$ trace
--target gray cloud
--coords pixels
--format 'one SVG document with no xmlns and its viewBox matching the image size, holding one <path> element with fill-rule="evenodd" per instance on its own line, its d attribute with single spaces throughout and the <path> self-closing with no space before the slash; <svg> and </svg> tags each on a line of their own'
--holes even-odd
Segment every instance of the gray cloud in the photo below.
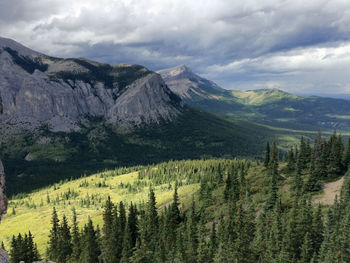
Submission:
<svg viewBox="0 0 350 263">
<path fill-rule="evenodd" d="M 190 66 L 194 71 L 214 80 L 226 88 L 252 88 L 277 87 L 294 92 L 302 90 L 306 92 L 350 92 L 350 78 L 346 71 L 350 66 L 350 8 L 348 0 L 312 0 L 308 1 L 294 0 L 241 1 L 223 0 L 190 1 L 182 0 L 163 1 L 159 0 L 105 0 L 95 1 L 89 0 L 61 1 L 43 0 L 1 0 L 0 5 L 0 35 L 7 37 L 11 37 L 36 50 L 56 56 L 82 56 L 111 64 L 124 63 L 142 64 L 154 70 L 184 64 Z"/>
</svg>

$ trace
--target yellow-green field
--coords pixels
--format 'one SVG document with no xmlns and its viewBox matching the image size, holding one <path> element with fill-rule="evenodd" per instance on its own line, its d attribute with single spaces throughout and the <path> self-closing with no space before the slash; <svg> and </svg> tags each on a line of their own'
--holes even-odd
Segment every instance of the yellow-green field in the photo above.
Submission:
<svg viewBox="0 0 350 263">
<path fill-rule="evenodd" d="M 8 249 L 13 234 L 14 235 L 28 233 L 29 230 L 34 236 L 34 240 L 38 245 L 39 253 L 44 254 L 49 235 L 51 215 L 54 206 L 60 218 L 65 214 L 71 222 L 73 206 L 75 207 L 78 217 L 78 221 L 81 226 L 86 223 L 89 215 L 95 224 L 102 225 L 102 217 L 103 205 L 109 195 L 114 203 L 123 201 L 126 206 L 131 202 L 137 205 L 147 201 L 149 189 L 149 181 L 138 179 L 138 172 L 119 175 L 114 171 L 108 171 L 84 178 L 66 182 L 49 187 L 22 197 L 15 198 L 9 201 L 8 213 L 4 217 L 0 225 L 0 243 L 2 240 Z M 173 194 L 173 188 L 169 184 L 154 186 L 158 206 L 163 206 L 172 200 Z M 189 185 L 180 185 L 178 191 L 180 197 L 189 197 L 200 188 L 198 184 L 191 184 Z"/>
</svg>

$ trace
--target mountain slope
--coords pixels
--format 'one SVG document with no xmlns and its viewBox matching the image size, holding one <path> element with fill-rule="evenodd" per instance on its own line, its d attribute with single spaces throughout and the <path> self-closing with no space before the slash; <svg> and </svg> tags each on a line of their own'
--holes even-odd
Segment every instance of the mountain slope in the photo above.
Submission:
<svg viewBox="0 0 350 263">
<path fill-rule="evenodd" d="M 198 76 L 184 66 L 180 66 L 175 68 L 159 71 L 162 76 L 173 92 L 177 94 L 189 105 L 203 109 L 209 112 L 220 114 L 225 114 L 234 117 L 279 127 L 305 130 L 330 129 L 335 128 L 339 130 L 350 131 L 350 101 L 339 99 L 318 97 L 314 96 L 307 97 L 294 95 L 277 89 L 266 89 L 246 91 L 229 91 L 220 88 L 215 84 Z"/>
<path fill-rule="evenodd" d="M 181 100 L 168 89 L 160 76 L 141 66 L 133 65 L 120 65 L 112 66 L 83 59 L 62 59 L 50 57 L 31 50 L 12 40 L 0 38 L 0 99 L 3 112 L 1 121 L 3 127 L 7 123 L 7 128 L 15 126 L 19 128 L 31 129 L 47 124 L 51 129 L 59 131 L 67 131 L 71 129 L 77 129 L 79 124 L 89 117 L 101 118 L 110 123 L 139 125 L 145 123 L 159 122 L 161 119 L 170 120 L 181 112 L 182 106 Z"/>
</svg>

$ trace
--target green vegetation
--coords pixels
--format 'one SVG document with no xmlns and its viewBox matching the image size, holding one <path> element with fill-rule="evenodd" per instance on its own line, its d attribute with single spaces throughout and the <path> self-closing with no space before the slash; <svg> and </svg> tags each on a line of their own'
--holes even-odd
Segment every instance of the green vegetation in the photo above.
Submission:
<svg viewBox="0 0 350 263">
<path fill-rule="evenodd" d="M 268 127 L 239 120 L 225 119 L 193 109 L 185 109 L 183 114 L 176 120 L 170 123 L 164 122 L 152 127 L 139 127 L 129 132 L 121 132 L 99 120 L 93 120 L 79 132 L 66 133 L 60 132 L 55 134 L 44 127 L 34 133 L 23 134 L 11 137 L 4 136 L 0 138 L 0 156 L 6 168 L 7 178 L 7 189 L 9 195 L 31 191 L 66 179 L 77 178 L 104 170 L 122 166 L 127 166 L 156 163 L 169 160 L 218 158 L 223 157 L 246 157 L 251 159 L 258 158 L 262 159 L 265 145 L 265 141 L 281 140 L 281 146 L 287 149 L 289 145 L 296 143 L 298 137 L 305 133 L 297 133 L 293 131 L 272 129 Z"/>
<path fill-rule="evenodd" d="M 111 66 L 107 64 L 101 64 L 83 59 L 67 59 L 63 61 L 70 61 L 74 62 L 83 67 L 86 71 L 79 72 L 71 71 L 61 71 L 57 72 L 53 75 L 50 75 L 51 79 L 54 80 L 62 79 L 65 81 L 71 80 L 74 81 L 80 80 L 92 84 L 96 82 L 100 82 L 104 83 L 107 88 L 115 88 L 114 84 L 118 83 L 119 92 L 122 92 L 122 90 L 136 80 L 149 74 L 153 72 L 148 70 L 144 67 L 139 65 L 125 65 Z"/>
<path fill-rule="evenodd" d="M 16 214 L 6 216 L 0 230 L 3 236 L 7 236 L 6 244 L 9 245 L 11 235 L 22 231 L 21 226 L 14 224 L 16 218 L 22 215 L 21 224 L 26 225 L 25 229 L 35 228 L 34 236 L 42 256 L 58 262 L 95 262 L 99 260 L 106 262 L 195 262 L 283 262 L 289 260 L 296 263 L 303 262 L 336 262 L 336 257 L 346 258 L 348 251 L 341 248 L 346 236 L 344 228 L 347 224 L 346 215 L 340 211 L 347 211 L 349 181 L 347 177 L 340 200 L 328 209 L 328 215 L 323 215 L 321 206 L 312 207 L 310 193 L 304 186 L 308 183 L 308 171 L 312 166 L 301 167 L 310 150 L 315 153 L 314 148 L 309 148 L 306 140 L 302 139 L 297 156 L 288 156 L 288 165 L 281 165 L 276 145 L 269 146 L 269 161 L 264 165 L 251 161 L 225 160 L 187 161 L 162 163 L 156 166 L 134 167 L 135 173 L 123 174 L 126 170 L 109 171 L 89 177 L 60 184 L 23 197 L 11 200 L 10 206 L 17 205 Z M 290 191 L 281 190 L 288 184 L 293 184 Z M 296 164 L 293 171 L 287 172 L 291 163 Z M 73 214 L 72 220 L 67 220 L 64 214 Z M 34 204 L 39 198 L 44 199 L 41 205 Z M 322 142 L 330 145 L 334 138 Z M 41 227 L 34 226 L 36 217 Z M 301 176 L 295 177 L 299 169 Z"/>
<path fill-rule="evenodd" d="M 30 58 L 19 55 L 17 51 L 12 49 L 8 47 L 5 47 L 4 50 L 8 52 L 12 57 L 14 62 L 30 74 L 31 74 L 37 69 L 44 72 L 45 71 L 47 70 L 48 66 L 42 63 L 41 63 L 40 59 L 37 58 L 33 60 L 34 59 Z"/>
<path fill-rule="evenodd" d="M 300 130 L 334 129 L 346 131 L 350 131 L 350 102 L 345 100 L 329 98 L 315 97 L 303 97 L 287 93 L 277 89 L 260 89 L 262 90 L 222 92 L 219 96 L 214 92 L 209 93 L 205 98 L 195 95 L 190 99 L 183 99 L 190 105 L 217 114 L 222 114 L 236 118 L 243 119 L 276 127 Z"/>
<path fill-rule="evenodd" d="M 150 262 L 156 259 L 161 262 L 244 262 L 284 262 L 288 259 L 292 262 L 337 262 L 335 257 L 346 258 L 348 252 L 340 247 L 347 234 L 347 216 L 349 176 L 347 172 L 341 197 L 328 210 L 324 207 L 312 205 L 312 195 L 320 193 L 322 183 L 346 174 L 350 159 L 350 144 L 344 145 L 341 137 L 335 133 L 326 140 L 318 135 L 312 148 L 308 140 L 302 137 L 299 145 L 292 148 L 282 163 L 281 154 L 275 143 L 266 145 L 266 158 L 264 164 L 258 161 L 219 159 L 191 161 L 174 161 L 148 166 L 140 166 L 108 171 L 84 178 L 60 183 L 28 195 L 19 195 L 10 200 L 10 209 L 15 207 L 15 213 L 6 215 L 0 229 L 5 246 L 11 246 L 11 237 L 30 230 L 35 238 L 41 256 L 59 262 L 95 262 L 99 260 L 106 262 Z"/>
</svg>

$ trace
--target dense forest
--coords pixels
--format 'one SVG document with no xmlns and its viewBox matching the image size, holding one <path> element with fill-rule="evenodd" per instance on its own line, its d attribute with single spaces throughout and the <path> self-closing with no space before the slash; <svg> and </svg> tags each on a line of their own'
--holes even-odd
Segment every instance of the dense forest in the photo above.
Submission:
<svg viewBox="0 0 350 263">
<path fill-rule="evenodd" d="M 77 224 L 77 213 L 73 210 L 71 223 L 66 216 L 59 218 L 55 207 L 52 212 L 51 227 L 46 255 L 38 255 L 31 233 L 12 237 L 10 253 L 12 262 L 16 263 L 22 260 L 34 261 L 40 258 L 46 258 L 58 263 L 69 262 L 115 262 L 119 263 L 146 262 L 267 262 L 319 263 L 338 262 L 350 262 L 350 174 L 347 170 L 350 162 L 350 140 L 345 146 L 342 137 L 335 133 L 327 139 L 322 138 L 320 132 L 312 144 L 302 137 L 299 145 L 291 148 L 287 154 L 282 154 L 275 143 L 267 143 L 264 164 L 258 161 L 236 160 L 212 160 L 200 162 L 170 162 L 141 168 L 138 177 L 147 180 L 150 186 L 147 202 L 138 204 L 120 202 L 116 205 L 109 197 L 103 206 L 103 226 L 95 225 L 91 219 L 82 229 Z M 322 192 L 322 183 L 339 178 L 344 174 L 345 178 L 341 193 L 330 207 L 312 201 L 313 194 Z M 162 207 L 158 207 L 153 187 L 167 182 L 173 190 L 173 201 Z M 189 202 L 182 202 L 178 194 L 178 186 L 197 182 L 201 185 L 198 192 L 193 193 Z M 250 169 L 257 166 L 262 168 L 264 176 L 263 181 L 255 182 L 256 178 L 251 176 Z"/>
</svg>

